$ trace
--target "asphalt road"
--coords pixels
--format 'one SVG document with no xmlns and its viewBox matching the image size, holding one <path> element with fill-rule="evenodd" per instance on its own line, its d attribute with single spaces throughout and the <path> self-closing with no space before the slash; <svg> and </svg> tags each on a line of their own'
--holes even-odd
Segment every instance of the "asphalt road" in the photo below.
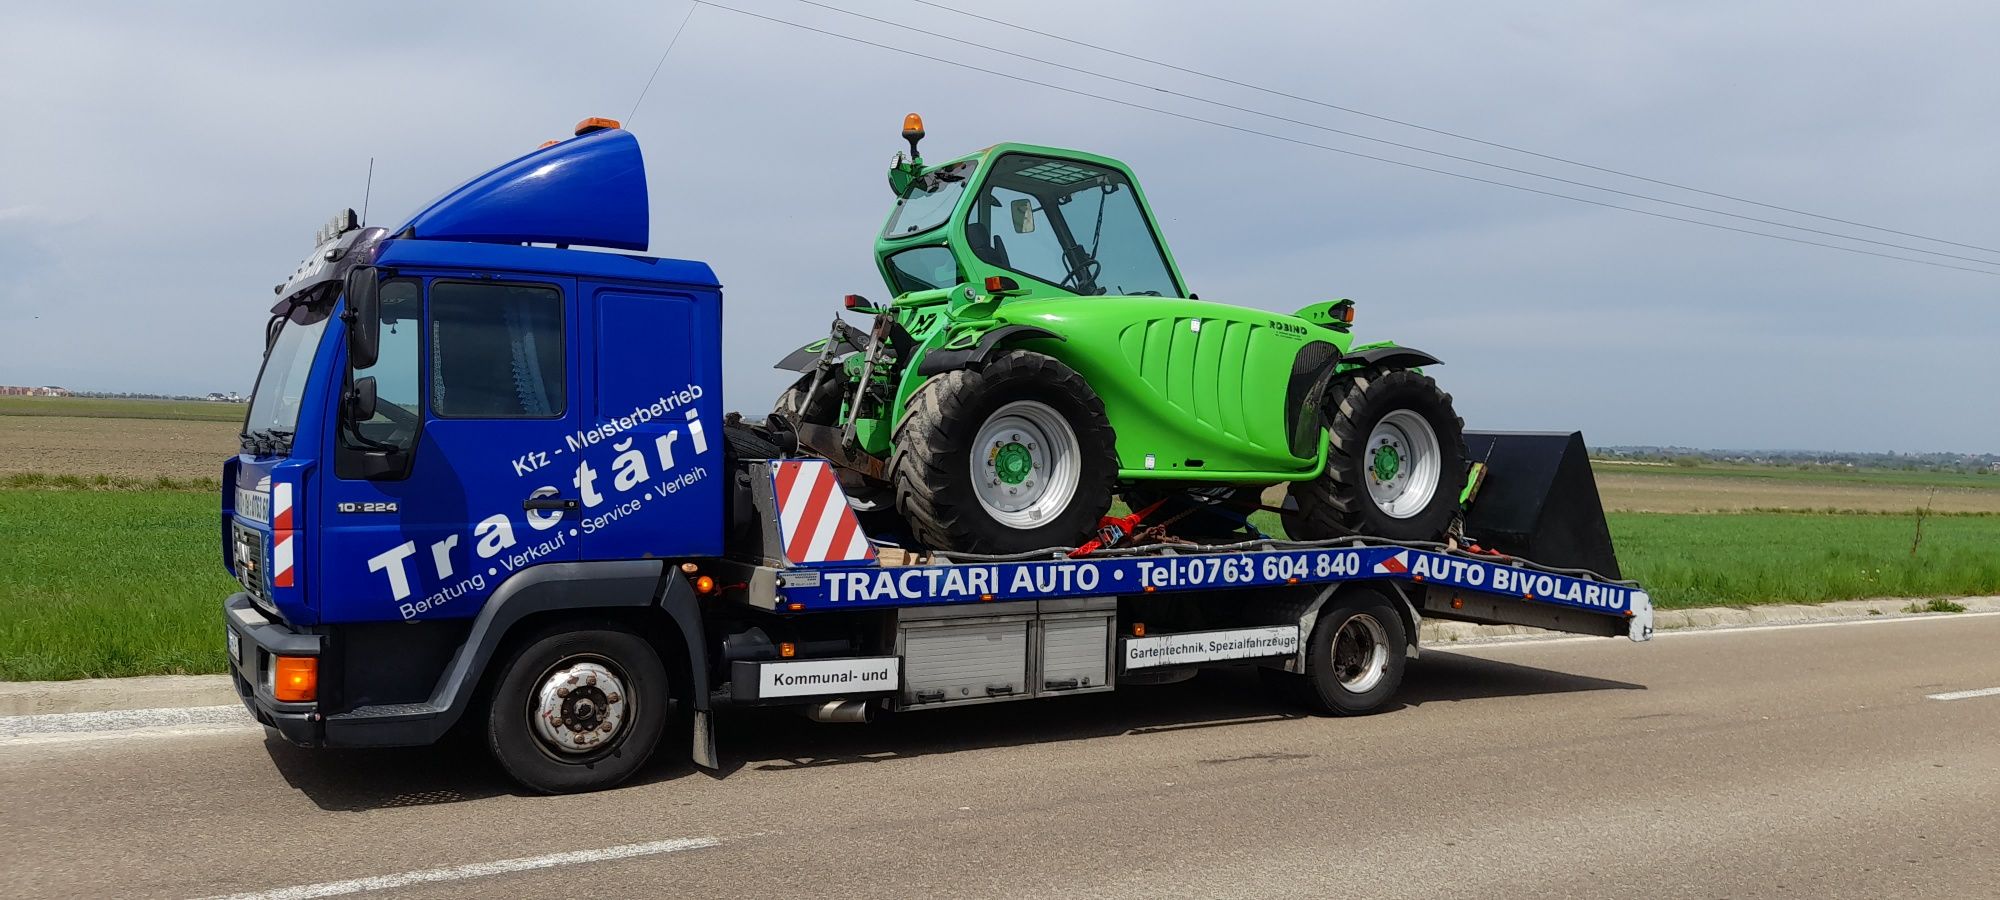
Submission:
<svg viewBox="0 0 2000 900">
<path fill-rule="evenodd" d="M 1348 721 L 1301 717 L 1267 699 L 1244 673 L 1216 672 L 1192 682 L 1068 700 L 916 714 L 868 726 L 815 725 L 785 714 L 739 715 L 722 720 L 727 772 L 717 776 L 665 762 L 618 791 L 560 799 L 516 795 L 485 759 L 463 750 L 314 754 L 266 743 L 258 729 L 204 724 L 132 733 L 0 738 L 0 896 L 318 896 L 375 887 L 395 896 L 1622 897 L 2000 897 L 2000 694 L 1937 701 L 1926 695 L 2000 687 L 2000 615 L 1669 634 L 1645 646 L 1604 638 L 1505 644 L 1432 652 L 1413 666 L 1399 709 Z"/>
</svg>

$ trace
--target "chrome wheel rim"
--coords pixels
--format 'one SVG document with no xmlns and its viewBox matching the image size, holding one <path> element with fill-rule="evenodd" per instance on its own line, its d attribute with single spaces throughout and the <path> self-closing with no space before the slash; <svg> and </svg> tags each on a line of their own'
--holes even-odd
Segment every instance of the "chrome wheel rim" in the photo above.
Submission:
<svg viewBox="0 0 2000 900">
<path fill-rule="evenodd" d="M 628 690 L 620 673 L 607 661 L 595 656 L 577 656 L 564 659 L 550 668 L 539 680 L 528 711 L 532 730 L 538 740 L 548 748 L 564 755 L 582 755 L 605 749 L 621 736 L 632 706 Z"/>
<path fill-rule="evenodd" d="M 1418 516 L 1431 504 L 1441 482 L 1441 457 L 1439 440 L 1428 420 L 1413 411 L 1401 409 L 1388 413 L 1374 426 L 1364 446 L 1363 464 L 1371 500 L 1385 515 L 1400 519 Z"/>
<path fill-rule="evenodd" d="M 979 428 L 969 453 L 975 497 L 990 517 L 1006 526 L 1023 530 L 1039 527 L 1058 516 L 1071 503 L 1080 479 L 1078 438 L 1070 424 L 1060 413 L 1040 401 L 1022 400 L 1002 405 Z"/>
<path fill-rule="evenodd" d="M 1378 620 L 1368 614 L 1357 614 L 1342 624 L 1334 639 L 1333 654 L 1333 668 L 1342 690 L 1352 693 L 1365 693 L 1377 686 L 1386 675 L 1390 652 L 1386 631 Z"/>
</svg>

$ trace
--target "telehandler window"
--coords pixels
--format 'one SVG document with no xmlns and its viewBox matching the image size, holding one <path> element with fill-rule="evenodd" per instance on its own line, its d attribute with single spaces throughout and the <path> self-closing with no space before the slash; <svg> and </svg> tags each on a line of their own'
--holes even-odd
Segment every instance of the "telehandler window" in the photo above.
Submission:
<svg viewBox="0 0 2000 900">
<path fill-rule="evenodd" d="M 899 201 L 881 236 L 891 239 L 918 234 L 940 226 L 949 220 L 953 209 L 967 187 L 967 182 L 976 167 L 976 161 L 967 161 L 947 166 L 918 178 Z"/>
<path fill-rule="evenodd" d="M 891 285 L 897 296 L 916 291 L 949 288 L 965 280 L 959 272 L 955 258 L 948 248 L 941 246 L 912 248 L 893 254 L 886 261 L 891 277 Z"/>
<path fill-rule="evenodd" d="M 1015 153 L 1002 156 L 994 164 L 966 219 L 966 231 L 973 255 L 985 262 L 1085 296 L 1120 295 L 1181 296 L 1153 229 L 1138 200 L 1136 189 L 1121 171 L 1077 160 L 1064 160 Z"/>
<path fill-rule="evenodd" d="M 454 282 L 438 281 L 431 287 L 431 403 L 437 416 L 457 418 L 557 418 L 565 414 L 567 398 L 562 294 L 554 288 L 536 285 Z"/>
</svg>

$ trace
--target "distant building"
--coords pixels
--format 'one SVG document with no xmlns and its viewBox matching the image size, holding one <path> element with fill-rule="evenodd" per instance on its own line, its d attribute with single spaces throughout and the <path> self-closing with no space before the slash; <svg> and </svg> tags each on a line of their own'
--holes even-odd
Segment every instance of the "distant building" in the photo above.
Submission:
<svg viewBox="0 0 2000 900">
<path fill-rule="evenodd" d="M 0 396 L 32 396 L 55 397 L 67 397 L 72 395 L 71 391 L 65 388 L 57 386 L 0 386 Z"/>
</svg>

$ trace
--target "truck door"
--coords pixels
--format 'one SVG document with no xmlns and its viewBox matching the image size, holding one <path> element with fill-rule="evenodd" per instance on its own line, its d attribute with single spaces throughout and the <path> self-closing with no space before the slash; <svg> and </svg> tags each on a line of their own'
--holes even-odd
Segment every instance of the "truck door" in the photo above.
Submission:
<svg viewBox="0 0 2000 900">
<path fill-rule="evenodd" d="M 728 475 L 722 462 L 720 346 L 720 297 L 712 287 L 685 289 L 585 283 L 579 287 L 588 298 L 584 313 L 590 334 L 587 369 L 593 373 L 583 421 L 581 465 L 593 489 L 583 495 L 581 550 L 585 559 L 687 558 L 720 555 L 723 529 L 722 494 Z"/>
<path fill-rule="evenodd" d="M 335 476 L 327 480 L 328 511 L 320 555 L 332 568 L 324 580 L 322 621 L 376 621 L 471 617 L 502 581 L 531 566 L 578 559 L 577 522 L 585 491 L 573 451 L 580 420 L 578 363 L 571 338 L 578 333 L 573 279 L 540 277 L 478 279 L 405 276 L 383 282 L 381 347 L 376 364 L 353 375 L 375 378 L 377 401 L 374 418 L 335 436 Z"/>
</svg>

